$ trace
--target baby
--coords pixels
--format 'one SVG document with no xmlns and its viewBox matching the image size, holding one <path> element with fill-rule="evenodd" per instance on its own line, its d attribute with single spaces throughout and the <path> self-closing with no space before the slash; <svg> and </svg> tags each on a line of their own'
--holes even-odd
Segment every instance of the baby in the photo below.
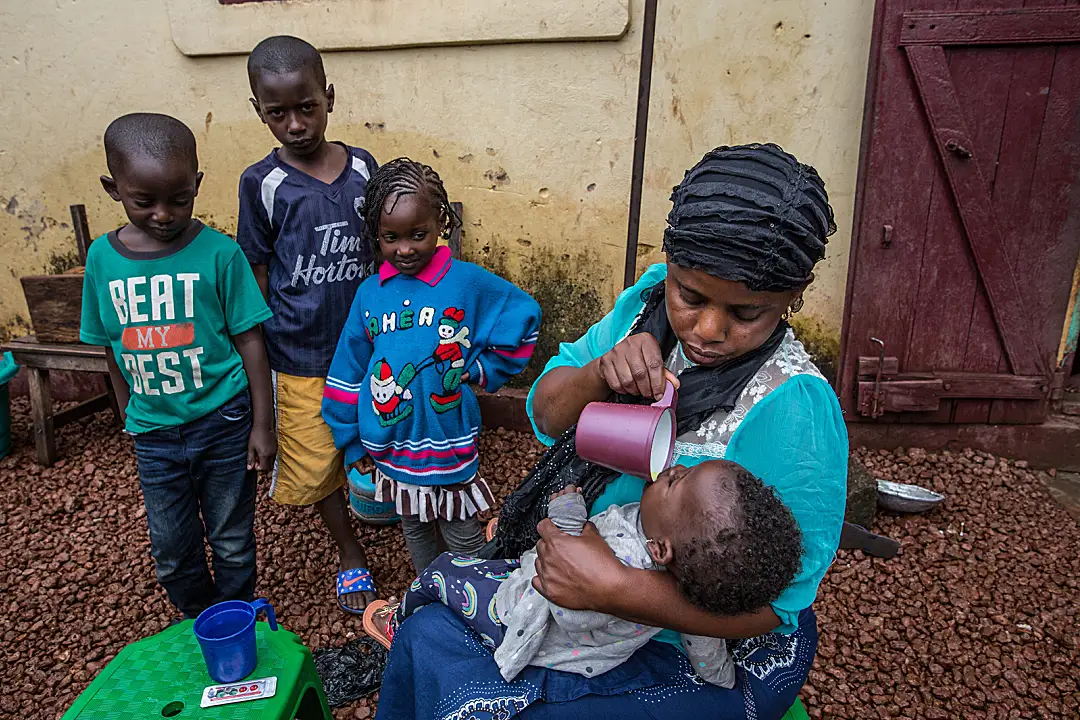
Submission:
<svg viewBox="0 0 1080 720">
<path fill-rule="evenodd" d="M 776 599 L 796 575 L 801 559 L 801 534 L 793 516 L 771 488 L 736 464 L 711 460 L 691 468 L 676 466 L 665 471 L 644 490 L 640 503 L 613 506 L 589 519 L 619 559 L 630 567 L 671 571 L 685 597 L 700 609 L 722 617 L 754 612 Z M 532 548 L 519 560 L 488 561 L 443 553 L 412 584 L 399 605 L 374 608 L 365 616 L 365 631 L 388 647 L 396 627 L 422 606 L 437 601 L 456 611 L 494 652 L 502 676 L 509 681 L 530 664 L 592 677 L 620 665 L 661 630 L 600 613 L 565 609 L 551 603 L 532 588 L 537 552 Z M 682 645 L 697 674 L 708 683 L 727 688 L 734 686 L 735 670 L 723 639 L 682 635 Z M 586 503 L 575 487 L 570 486 L 550 497 L 548 516 L 562 531 L 579 536 L 587 519 Z"/>
</svg>

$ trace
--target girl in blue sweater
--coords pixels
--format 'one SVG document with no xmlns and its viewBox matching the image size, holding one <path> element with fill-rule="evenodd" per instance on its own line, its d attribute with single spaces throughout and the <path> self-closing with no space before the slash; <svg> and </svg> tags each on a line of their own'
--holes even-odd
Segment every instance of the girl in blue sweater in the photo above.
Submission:
<svg viewBox="0 0 1080 720">
<path fill-rule="evenodd" d="M 538 304 L 523 290 L 476 265 L 451 258 L 450 248 L 436 244 L 461 222 L 449 204 L 441 179 L 431 167 L 401 157 L 380 167 L 368 181 L 366 224 L 370 237 L 376 239 L 383 259 L 379 272 L 360 284 L 338 344 L 326 383 L 322 412 L 347 463 L 355 465 L 369 454 L 375 465 L 376 500 L 396 503 L 410 556 L 419 573 L 436 558 L 436 522 L 451 551 L 472 555 L 485 543 L 476 513 L 491 508 L 494 496 L 479 474 L 478 439 L 482 422 L 477 399 L 466 383 L 473 383 L 492 393 L 525 368 L 537 340 L 541 313 Z"/>
</svg>

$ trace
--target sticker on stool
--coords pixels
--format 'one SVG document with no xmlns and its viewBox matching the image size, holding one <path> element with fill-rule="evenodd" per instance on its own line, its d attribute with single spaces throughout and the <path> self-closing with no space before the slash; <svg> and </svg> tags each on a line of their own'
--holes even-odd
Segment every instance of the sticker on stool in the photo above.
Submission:
<svg viewBox="0 0 1080 720">
<path fill-rule="evenodd" d="M 276 694 L 277 677 L 259 679 L 208 687 L 203 691 L 200 707 L 205 708 L 240 702 L 269 698 Z"/>
</svg>

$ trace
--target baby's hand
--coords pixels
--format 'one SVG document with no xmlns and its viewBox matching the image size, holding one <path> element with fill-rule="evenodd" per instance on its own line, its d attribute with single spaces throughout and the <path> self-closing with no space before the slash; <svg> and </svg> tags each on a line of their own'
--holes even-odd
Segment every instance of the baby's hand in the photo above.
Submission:
<svg viewBox="0 0 1080 720">
<path fill-rule="evenodd" d="M 573 485 L 567 485 L 561 490 L 555 493 L 550 496 L 549 501 L 550 501 L 562 496 L 574 493 L 580 493 L 581 489 Z"/>
</svg>

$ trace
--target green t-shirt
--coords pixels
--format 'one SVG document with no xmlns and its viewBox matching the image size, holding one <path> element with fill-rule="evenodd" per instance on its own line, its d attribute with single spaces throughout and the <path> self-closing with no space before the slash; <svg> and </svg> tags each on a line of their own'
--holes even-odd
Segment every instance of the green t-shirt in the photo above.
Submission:
<svg viewBox="0 0 1080 720">
<path fill-rule="evenodd" d="M 184 424 L 210 413 L 244 390 L 248 384 L 242 361 L 231 339 L 272 317 L 241 248 L 230 238 L 197 222 L 168 248 L 158 252 L 134 252 L 121 243 L 115 231 L 95 240 L 89 249 L 85 272 L 80 338 L 85 343 L 110 346 L 130 388 L 126 430 L 137 433 Z"/>
</svg>

